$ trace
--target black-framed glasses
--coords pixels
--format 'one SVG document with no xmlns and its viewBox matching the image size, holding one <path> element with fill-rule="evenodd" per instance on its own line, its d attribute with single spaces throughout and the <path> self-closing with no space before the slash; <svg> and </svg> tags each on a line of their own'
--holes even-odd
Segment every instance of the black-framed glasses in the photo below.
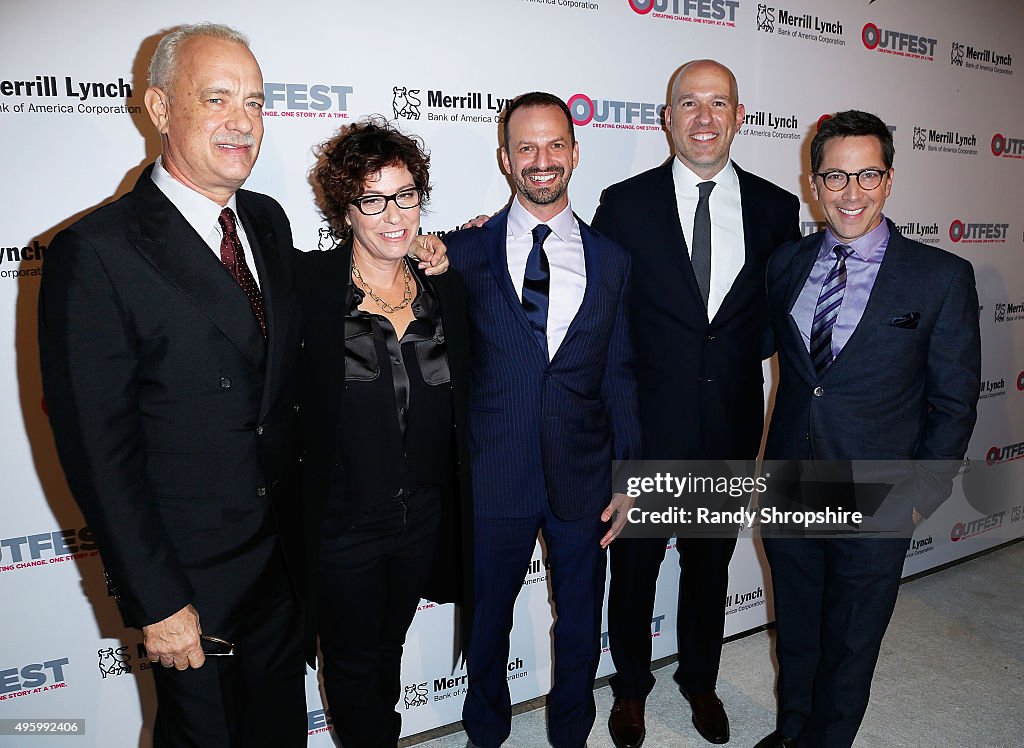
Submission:
<svg viewBox="0 0 1024 748">
<path fill-rule="evenodd" d="M 400 191 L 390 195 L 370 195 L 357 198 L 352 200 L 352 204 L 364 215 L 370 216 L 379 214 L 385 211 L 388 202 L 393 201 L 400 209 L 411 209 L 421 204 L 421 192 L 417 187 Z"/>
<path fill-rule="evenodd" d="M 860 187 L 867 191 L 876 189 L 881 183 L 884 177 L 890 169 L 880 170 L 873 167 L 856 172 L 847 172 L 839 170 L 832 170 L 824 172 L 814 172 L 815 176 L 820 177 L 825 187 L 831 191 L 837 192 L 845 189 L 851 177 L 856 178 Z"/>
</svg>

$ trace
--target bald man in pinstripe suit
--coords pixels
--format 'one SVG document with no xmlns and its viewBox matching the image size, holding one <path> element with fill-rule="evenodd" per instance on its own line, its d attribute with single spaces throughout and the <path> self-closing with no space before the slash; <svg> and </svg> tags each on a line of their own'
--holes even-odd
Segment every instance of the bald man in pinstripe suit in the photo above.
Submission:
<svg viewBox="0 0 1024 748">
<path fill-rule="evenodd" d="M 511 703 L 506 678 L 513 607 L 531 559 L 538 530 L 544 535 L 555 607 L 553 684 L 548 701 L 548 735 L 553 746 L 582 747 L 594 722 L 593 682 L 597 667 L 607 547 L 624 524 L 628 498 L 612 492 L 611 461 L 638 456 L 639 435 L 625 299 L 629 283 L 629 258 L 622 248 L 595 233 L 572 213 L 566 188 L 579 156 L 568 108 L 551 94 L 529 93 L 516 99 L 507 111 L 502 163 L 519 188 L 512 204 L 481 227 L 447 235 L 448 257 L 466 281 L 473 340 L 470 439 L 475 505 L 475 614 L 468 658 L 469 686 L 462 720 L 472 742 L 483 748 L 498 746 L 511 734 Z"/>
</svg>

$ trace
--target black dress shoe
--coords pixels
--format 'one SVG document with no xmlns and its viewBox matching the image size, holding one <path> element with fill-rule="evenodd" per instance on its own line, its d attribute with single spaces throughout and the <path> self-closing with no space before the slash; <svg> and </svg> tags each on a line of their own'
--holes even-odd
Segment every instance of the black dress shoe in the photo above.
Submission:
<svg viewBox="0 0 1024 748">
<path fill-rule="evenodd" d="M 686 690 L 680 689 L 682 694 L 691 705 L 693 725 L 701 736 L 707 741 L 714 744 L 723 744 L 728 742 L 730 738 L 729 721 L 721 701 L 717 696 L 714 690 L 706 692 L 689 694 Z"/>
<path fill-rule="evenodd" d="M 777 731 L 768 735 L 756 744 L 753 748 L 793 748 L 795 741 L 782 735 Z"/>
<path fill-rule="evenodd" d="M 646 733 L 645 728 L 644 711 L 645 705 L 643 700 L 634 699 L 616 698 L 609 717 L 608 726 L 613 743 L 618 748 L 640 748 L 644 741 Z"/>
</svg>

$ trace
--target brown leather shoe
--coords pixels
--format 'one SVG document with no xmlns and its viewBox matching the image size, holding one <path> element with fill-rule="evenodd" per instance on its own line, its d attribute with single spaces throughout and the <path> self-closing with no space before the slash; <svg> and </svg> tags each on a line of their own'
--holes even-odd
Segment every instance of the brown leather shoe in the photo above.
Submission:
<svg viewBox="0 0 1024 748">
<path fill-rule="evenodd" d="M 714 744 L 723 744 L 728 742 L 730 738 L 729 721 L 721 701 L 717 696 L 714 690 L 708 692 L 689 694 L 681 688 L 681 693 L 691 705 L 692 713 L 692 721 L 699 734 L 707 741 Z"/>
<path fill-rule="evenodd" d="M 609 717 L 608 726 L 613 743 L 618 748 L 640 748 L 644 741 L 646 733 L 644 716 L 645 712 L 645 704 L 643 700 L 634 699 L 616 698 Z"/>
<path fill-rule="evenodd" d="M 756 744 L 753 748 L 792 748 L 796 745 L 793 740 L 782 735 L 776 731 L 768 735 Z"/>
</svg>

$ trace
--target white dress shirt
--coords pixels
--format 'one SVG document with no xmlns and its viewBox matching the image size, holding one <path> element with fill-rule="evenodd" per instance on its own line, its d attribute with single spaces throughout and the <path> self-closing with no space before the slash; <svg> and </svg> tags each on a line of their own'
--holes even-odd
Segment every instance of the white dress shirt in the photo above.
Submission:
<svg viewBox="0 0 1024 748">
<path fill-rule="evenodd" d="M 713 320 L 745 262 L 745 249 L 740 189 L 737 175 L 731 161 L 717 174 L 709 180 L 705 180 L 694 173 L 677 158 L 673 158 L 672 170 L 679 218 L 688 250 L 692 258 L 692 239 L 694 219 L 699 196 L 697 185 L 703 181 L 713 181 L 717 184 L 712 191 L 709 200 L 711 223 L 711 272 L 708 305 L 708 319 Z"/>
<path fill-rule="evenodd" d="M 586 271 L 583 245 L 578 223 L 574 216 L 570 205 L 550 220 L 542 223 L 520 203 L 518 196 L 513 201 L 508 214 L 506 248 L 508 270 L 517 294 L 521 299 L 527 260 L 533 244 L 532 231 L 537 224 L 544 223 L 552 230 L 543 246 L 549 262 L 550 272 L 549 301 L 546 331 L 549 357 L 553 358 L 565 337 L 568 327 L 579 310 L 586 288 Z"/>
<path fill-rule="evenodd" d="M 220 247 L 223 233 L 219 223 L 219 216 L 224 207 L 229 207 L 236 215 L 236 232 L 244 248 L 246 263 L 259 287 L 260 279 L 253 253 L 238 213 L 236 202 L 236 197 L 233 193 L 227 204 L 222 206 L 180 182 L 171 175 L 162 164 L 162 157 L 158 157 L 151 175 L 152 180 L 215 254 L 217 261 L 221 261 Z"/>
</svg>

